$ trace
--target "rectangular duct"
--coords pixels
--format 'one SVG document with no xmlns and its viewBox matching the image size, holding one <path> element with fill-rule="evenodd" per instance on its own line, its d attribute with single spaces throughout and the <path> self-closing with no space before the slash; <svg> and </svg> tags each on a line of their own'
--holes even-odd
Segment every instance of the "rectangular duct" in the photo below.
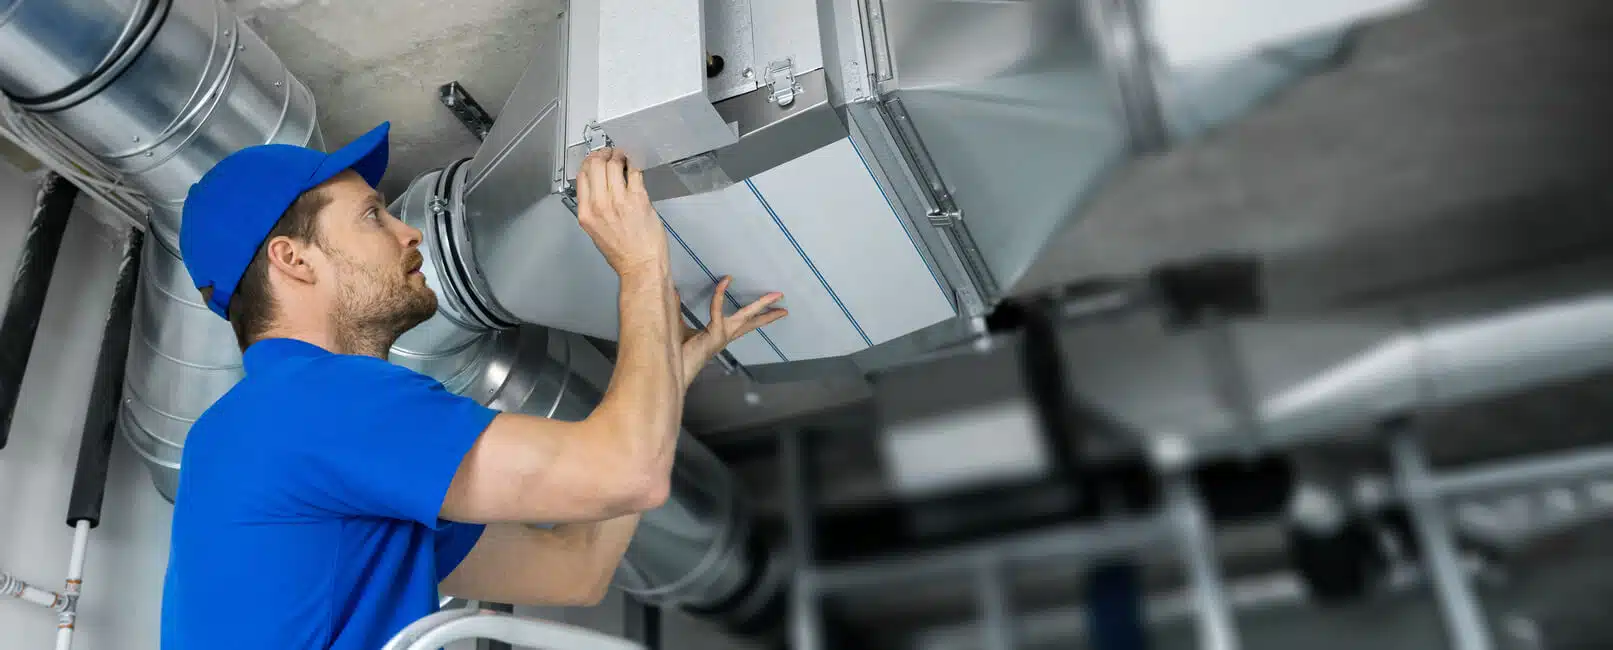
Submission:
<svg viewBox="0 0 1613 650">
<path fill-rule="evenodd" d="M 648 166 L 645 178 L 670 237 L 675 279 L 691 321 L 707 319 L 712 290 L 723 274 L 735 277 L 726 300 L 730 310 L 769 291 L 782 291 L 792 316 L 730 346 L 735 360 L 751 367 L 851 354 L 956 316 L 951 281 L 934 267 L 919 228 L 879 184 L 888 175 L 875 172 L 828 98 L 816 11 L 810 2 L 758 3 L 709 0 L 671 3 L 650 15 L 611 19 L 612 2 L 573 2 L 559 36 L 543 45 L 477 156 L 468 164 L 462 204 L 475 264 L 499 307 L 515 319 L 611 339 L 616 338 L 615 278 L 566 208 L 569 185 L 587 151 L 609 145 L 625 149 L 637 164 Z M 690 65 L 704 62 L 707 45 L 723 47 L 724 72 L 711 80 L 689 74 Z M 704 35 L 666 28 L 631 34 L 645 23 L 686 22 L 702 18 Z M 710 117 L 722 124 L 727 140 L 704 130 Z M 519 179 L 551 177 L 548 186 Z M 646 70 L 661 70 L 644 83 Z"/>
<path fill-rule="evenodd" d="M 644 168 L 652 168 L 736 142 L 738 136 L 723 122 L 706 91 L 707 60 L 704 35 L 705 26 L 701 0 L 661 0 L 646 3 L 639 0 L 600 0 L 596 3 L 577 2 L 574 11 L 598 10 L 597 100 L 591 121 L 618 147 L 623 149 Z"/>
<path fill-rule="evenodd" d="M 611 145 L 625 149 L 646 171 L 646 183 L 671 237 L 676 278 L 690 321 L 702 321 L 717 278 L 731 274 L 730 310 L 767 291 L 782 291 L 793 315 L 733 345 L 734 359 L 753 368 L 789 363 L 779 376 L 828 367 L 794 362 L 837 358 L 864 366 L 921 349 L 937 332 L 989 311 L 1110 173 L 1138 153 L 1158 150 L 1245 113 L 1270 93 L 1329 60 L 1343 41 L 1326 29 L 1306 41 L 1285 41 L 1280 51 L 1169 67 L 1152 60 L 1160 44 L 1145 23 L 1170 3 L 1138 0 L 953 0 L 676 0 L 649 8 L 619 0 L 573 2 L 558 36 L 545 42 L 469 170 L 461 197 L 472 259 L 466 264 L 470 311 L 486 308 L 488 322 L 529 322 L 613 340 L 617 336 L 615 278 L 568 211 L 570 182 L 588 151 Z M 1271 25 L 1291 25 L 1275 8 Z"/>
</svg>

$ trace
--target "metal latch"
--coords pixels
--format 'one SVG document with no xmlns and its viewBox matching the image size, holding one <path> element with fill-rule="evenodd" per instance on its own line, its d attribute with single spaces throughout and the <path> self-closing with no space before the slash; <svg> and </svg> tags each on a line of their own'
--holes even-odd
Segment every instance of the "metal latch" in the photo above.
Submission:
<svg viewBox="0 0 1613 650">
<path fill-rule="evenodd" d="M 795 97 L 803 91 L 802 87 L 796 83 L 792 57 L 769 63 L 765 69 L 763 79 L 771 88 L 770 101 L 781 107 L 790 106 L 793 102 Z"/>
<path fill-rule="evenodd" d="M 595 151 L 612 146 L 613 142 L 600 126 L 595 122 L 591 121 L 584 126 L 583 133 L 583 138 L 589 152 Z"/>
</svg>

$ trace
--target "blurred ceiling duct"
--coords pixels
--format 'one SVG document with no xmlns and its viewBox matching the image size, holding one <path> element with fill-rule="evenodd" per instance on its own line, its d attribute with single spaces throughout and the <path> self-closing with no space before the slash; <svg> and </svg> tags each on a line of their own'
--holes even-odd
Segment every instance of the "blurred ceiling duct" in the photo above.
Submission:
<svg viewBox="0 0 1613 650">
<path fill-rule="evenodd" d="M 899 0 L 671 0 L 648 7 L 631 0 L 574 2 L 539 49 L 480 150 L 447 178 L 430 231 L 442 256 L 449 316 L 461 324 L 497 328 L 531 323 L 608 339 L 616 338 L 615 278 L 574 220 L 570 181 L 587 151 L 615 145 L 648 170 L 645 179 L 672 239 L 675 279 L 691 320 L 698 321 L 720 275 L 735 277 L 728 297 L 735 306 L 772 289 L 783 291 L 793 315 L 731 345 L 732 359 L 764 379 L 867 367 L 868 349 L 885 359 L 924 349 L 922 329 L 983 315 L 1014 285 L 1049 238 L 1113 169 L 1136 154 L 1159 150 L 1242 115 L 1271 93 L 1324 66 L 1340 51 L 1346 25 L 1412 4 L 1406 0 L 1289 3 L 1234 0 L 1214 4 L 1229 36 L 1213 39 L 1179 27 L 1205 11 L 1184 0 L 1028 0 L 1024 2 Z"/>
<path fill-rule="evenodd" d="M 0 86 L 14 104 L 62 130 L 144 193 L 152 203 L 142 265 L 119 430 L 147 464 L 158 490 L 170 501 L 175 497 L 184 440 L 193 421 L 242 376 L 241 358 L 230 326 L 203 307 L 178 254 L 178 232 L 184 197 L 192 182 L 229 152 L 261 143 L 285 143 L 324 148 L 311 93 L 287 70 L 273 51 L 219 0 L 0 0 Z M 783 573 L 764 544 L 750 533 L 748 513 L 727 469 L 687 432 L 680 440 L 671 496 L 665 505 L 645 515 L 618 573 L 617 585 L 645 601 L 686 607 L 742 627 L 764 625 Z M 392 360 L 440 379 L 450 389 L 500 409 L 571 419 L 584 418 L 598 401 L 610 376 L 610 363 L 580 336 L 542 328 L 496 329 L 461 318 L 444 286 L 443 254 L 428 240 L 426 276 L 444 299 L 445 312 L 406 334 L 392 350 Z M 454 167 L 418 178 L 393 212 L 437 236 L 428 220 L 440 211 L 438 178 L 452 178 Z"/>
<path fill-rule="evenodd" d="M 1567 263 L 1486 282 L 1425 291 L 1372 304 L 1314 314 L 1273 314 L 1185 326 L 1167 322 L 1158 311 L 1144 310 L 1071 328 L 1062 340 L 1074 398 L 1085 411 L 1163 451 L 1206 457 L 1240 454 L 1249 449 L 1296 447 L 1335 435 L 1372 432 L 1384 425 L 1447 408 L 1613 369 L 1613 295 L 1605 291 L 1613 276 L 1613 263 L 1596 259 Z"/>
</svg>

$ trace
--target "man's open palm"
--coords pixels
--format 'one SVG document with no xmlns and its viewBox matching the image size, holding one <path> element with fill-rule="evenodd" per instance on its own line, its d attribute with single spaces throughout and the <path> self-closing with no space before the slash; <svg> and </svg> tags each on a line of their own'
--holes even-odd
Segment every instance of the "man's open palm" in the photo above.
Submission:
<svg viewBox="0 0 1613 650">
<path fill-rule="evenodd" d="M 774 322 L 786 316 L 788 310 L 770 307 L 783 298 L 783 293 L 773 292 L 765 295 L 731 315 L 725 316 L 723 308 L 727 290 L 732 278 L 724 277 L 717 286 L 710 305 L 709 321 L 705 329 L 695 329 L 685 325 L 682 348 L 682 355 L 684 363 L 684 382 L 686 387 L 710 359 L 732 342 L 758 328 Z"/>
</svg>

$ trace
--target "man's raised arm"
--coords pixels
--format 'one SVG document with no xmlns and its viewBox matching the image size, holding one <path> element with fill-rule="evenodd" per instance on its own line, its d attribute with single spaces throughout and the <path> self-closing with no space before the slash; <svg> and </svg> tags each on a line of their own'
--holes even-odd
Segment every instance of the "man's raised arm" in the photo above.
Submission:
<svg viewBox="0 0 1613 650">
<path fill-rule="evenodd" d="M 782 296 L 772 293 L 730 317 L 721 317 L 721 291 L 713 305 L 713 320 L 699 336 L 687 337 L 682 326 L 679 301 L 672 282 L 665 230 L 645 191 L 642 176 L 618 150 L 601 150 L 586 157 L 577 180 L 579 222 L 620 278 L 620 337 L 616 367 L 602 401 L 587 419 L 574 423 L 510 413 L 498 414 L 461 463 L 444 500 L 442 517 L 465 522 L 595 521 L 655 508 L 667 499 L 688 374 L 733 340 L 784 315 L 784 311 L 767 309 Z"/>
</svg>

